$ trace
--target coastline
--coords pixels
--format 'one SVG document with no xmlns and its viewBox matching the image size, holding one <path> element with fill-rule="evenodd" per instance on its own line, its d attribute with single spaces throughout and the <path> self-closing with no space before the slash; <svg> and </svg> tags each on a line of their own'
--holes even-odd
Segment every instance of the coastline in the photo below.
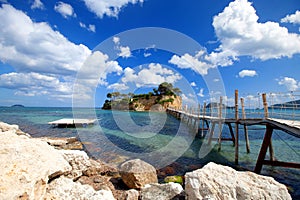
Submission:
<svg viewBox="0 0 300 200">
<path fill-rule="evenodd" d="M 209 195 L 216 197 L 237 197 L 237 194 L 243 194 L 243 197 L 269 197 L 265 195 L 276 197 L 281 197 L 284 199 L 291 199 L 287 189 L 284 185 L 277 182 L 272 178 L 262 176 L 249 172 L 238 172 L 228 167 L 223 166 L 210 163 L 204 167 L 188 173 L 184 176 L 185 182 L 181 184 L 172 182 L 157 184 L 157 171 L 152 167 L 142 161 L 132 161 L 132 167 L 138 163 L 139 168 L 132 172 L 122 169 L 122 165 L 130 165 L 127 163 L 122 164 L 120 169 L 111 167 L 100 161 L 89 158 L 85 151 L 77 150 L 81 148 L 76 138 L 69 138 L 65 139 L 57 138 L 33 138 L 19 129 L 18 125 L 11 125 L 0 122 L 0 136 L 4 144 L 1 147 L 1 158 L 7 162 L 1 162 L 2 172 L 0 186 L 0 198 L 5 199 L 70 199 L 70 197 L 92 199 L 96 198 L 109 199 L 152 199 L 156 197 L 152 195 L 165 195 L 161 199 L 193 199 L 206 194 L 201 194 L 202 188 L 193 182 L 195 178 L 201 178 L 201 173 L 207 173 L 220 178 L 213 181 L 221 191 L 228 190 L 228 193 L 210 190 Z M 249 181 L 244 183 L 245 188 L 250 187 L 249 191 L 240 191 L 233 183 L 232 188 L 227 186 L 227 181 L 236 182 L 236 184 L 243 180 L 244 175 L 246 181 L 251 176 L 253 182 Z M 139 177 L 137 188 L 128 186 L 128 180 L 133 174 L 135 180 Z M 271 193 L 266 189 L 271 186 L 277 188 L 278 193 Z M 236 180 L 229 180 L 229 174 L 236 176 Z M 211 183 L 210 177 L 206 177 L 205 182 Z M 255 192 L 256 187 L 260 188 L 259 193 Z M 227 175 L 223 178 L 221 174 Z M 138 171 L 143 168 L 145 171 Z M 214 174 L 219 171 L 220 174 Z"/>
</svg>

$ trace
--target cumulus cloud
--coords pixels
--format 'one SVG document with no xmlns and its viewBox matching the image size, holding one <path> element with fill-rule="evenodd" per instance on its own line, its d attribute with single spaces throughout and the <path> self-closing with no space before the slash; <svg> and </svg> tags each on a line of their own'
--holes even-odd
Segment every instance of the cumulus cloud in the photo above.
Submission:
<svg viewBox="0 0 300 200">
<path fill-rule="evenodd" d="M 108 84 L 106 80 L 108 74 L 115 73 L 119 75 L 123 74 L 123 70 L 122 68 L 117 61 L 111 61 L 109 60 L 109 56 L 99 51 L 94 51 L 86 60 L 80 72 L 76 78 L 87 83 L 86 85 L 90 86 L 95 87 L 99 84 L 100 85 L 106 85 Z"/>
<path fill-rule="evenodd" d="M 181 56 L 175 55 L 173 55 L 171 59 L 168 62 L 175 65 L 179 68 L 184 69 L 190 69 L 194 71 L 199 74 L 203 75 L 207 75 L 208 71 L 208 69 L 215 67 L 214 66 L 207 62 L 204 57 L 205 53 L 205 52 L 201 50 L 202 51 L 197 52 L 196 55 L 193 56 L 187 53 Z"/>
<path fill-rule="evenodd" d="M 33 72 L 29 73 L 19 73 L 11 72 L 13 73 L 4 74 L 0 75 L 0 87 L 10 89 L 16 89 L 16 95 L 29 96 L 35 96 L 46 95 L 50 97 L 61 98 L 72 98 L 72 82 L 63 81 L 55 76 L 49 76 L 36 73 Z"/>
<path fill-rule="evenodd" d="M 40 1 L 42 0 L 34 0 L 33 4 L 31 5 L 31 9 L 44 9 L 44 4 Z"/>
<path fill-rule="evenodd" d="M 271 59 L 277 59 L 283 57 L 291 57 L 295 54 L 300 53 L 300 39 L 299 35 L 293 33 L 289 33 L 287 28 L 279 26 L 279 23 L 269 21 L 264 23 L 259 23 L 258 20 L 259 19 L 254 8 L 251 3 L 246 0 L 236 0 L 230 3 L 223 11 L 213 18 L 213 26 L 218 39 L 221 43 L 215 56 L 214 61 L 220 56 L 225 65 L 229 65 L 231 60 L 239 56 L 250 56 L 256 59 L 266 60 Z"/>
<path fill-rule="evenodd" d="M 282 23 L 289 23 L 296 24 L 300 24 L 300 12 L 298 9 L 295 13 L 295 14 L 288 15 L 282 19 L 281 20 Z"/>
<path fill-rule="evenodd" d="M 257 75 L 257 72 L 254 70 L 243 70 L 239 72 L 239 77 L 243 78 L 248 76 L 249 77 L 253 77 Z"/>
<path fill-rule="evenodd" d="M 104 14 L 105 15 L 109 17 L 117 17 L 122 7 L 128 6 L 126 5 L 130 3 L 132 3 L 130 4 L 143 3 L 144 0 L 101 0 L 102 1 L 96 0 L 84 0 L 85 4 L 90 11 L 96 14 L 99 18 L 103 18 Z"/>
<path fill-rule="evenodd" d="M 144 68 L 138 72 L 136 72 L 131 68 L 128 67 L 124 69 L 124 75 L 122 79 L 121 79 L 123 83 L 133 83 L 138 87 L 149 86 L 158 85 L 164 82 L 172 83 L 173 84 L 182 78 L 181 75 L 169 69 L 162 67 L 160 64 L 150 63 L 147 68 Z"/>
<path fill-rule="evenodd" d="M 294 91 L 298 89 L 300 87 L 300 83 L 296 80 L 293 78 L 287 77 L 285 77 L 283 78 L 278 81 L 279 86 L 280 85 L 281 85 L 285 86 L 288 91 Z"/>
<path fill-rule="evenodd" d="M 62 2 L 57 2 L 55 6 L 54 5 L 54 10 L 59 13 L 65 18 L 72 17 L 76 17 L 76 13 L 74 11 L 73 7 L 69 4 Z"/>
<path fill-rule="evenodd" d="M 81 27 L 91 32 L 95 32 L 94 33 L 96 32 L 96 26 L 91 24 L 87 25 L 81 22 L 79 22 L 80 27 Z"/>
<path fill-rule="evenodd" d="M 48 24 L 43 22 L 37 23 L 33 22 L 26 14 L 21 11 L 16 9 L 10 5 L 4 4 L 0 9 L 0 16 L 1 20 L 0 27 L 0 58 L 1 62 L 6 63 L 14 67 L 16 71 L 23 72 L 29 72 L 27 71 L 42 73 L 65 74 L 75 73 L 81 66 L 84 61 L 91 52 L 85 45 L 80 44 L 78 45 L 71 42 L 59 32 L 52 29 Z M 15 31 L 17 30 L 23 30 L 21 31 Z"/>
</svg>

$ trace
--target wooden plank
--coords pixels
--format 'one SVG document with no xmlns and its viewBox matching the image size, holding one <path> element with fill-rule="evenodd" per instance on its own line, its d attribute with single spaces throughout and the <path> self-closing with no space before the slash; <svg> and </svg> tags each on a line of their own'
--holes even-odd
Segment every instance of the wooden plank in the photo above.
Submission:
<svg viewBox="0 0 300 200">
<path fill-rule="evenodd" d="M 254 170 L 255 173 L 260 173 L 263 165 L 264 163 L 266 153 L 268 148 L 270 144 L 271 139 L 273 131 L 273 127 L 272 127 L 269 125 L 267 125 L 266 128 L 266 130 L 262 145 L 260 151 L 257 161 L 256 166 Z"/>
<path fill-rule="evenodd" d="M 275 161 L 265 160 L 264 159 L 263 164 L 266 165 L 281 167 L 294 168 L 298 168 L 299 170 L 300 166 L 300 163 L 293 163 L 289 162 Z"/>
<path fill-rule="evenodd" d="M 233 146 L 235 146 L 235 138 L 233 130 L 231 123 L 225 123 L 228 125 L 230 132 L 233 143 Z"/>
</svg>

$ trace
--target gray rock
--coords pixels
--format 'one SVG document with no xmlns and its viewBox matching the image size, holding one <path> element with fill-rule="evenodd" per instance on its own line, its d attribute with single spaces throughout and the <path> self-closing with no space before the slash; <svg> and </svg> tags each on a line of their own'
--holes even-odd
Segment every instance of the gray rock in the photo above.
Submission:
<svg viewBox="0 0 300 200">
<path fill-rule="evenodd" d="M 152 183 L 156 183 L 158 182 L 155 168 L 151 165 L 139 159 L 133 159 L 135 160 L 131 160 L 124 163 L 120 166 L 120 174 L 124 183 L 130 188 L 133 189 L 139 189 L 141 188 L 147 184 Z"/>
<path fill-rule="evenodd" d="M 87 185 L 82 185 L 81 183 L 77 182 L 73 182 L 73 180 L 65 177 L 61 177 L 57 179 L 56 179 L 49 184 L 46 195 L 46 200 L 60 199 L 69 200 L 77 199 L 81 200 L 96 200 L 100 199 L 107 200 L 115 200 L 114 196 L 110 190 L 103 190 L 95 191 L 91 186 Z"/>
<path fill-rule="evenodd" d="M 262 199 L 273 199 L 290 200 L 291 198 L 285 185 L 281 184 L 276 181 L 271 177 L 262 176 L 251 172 L 239 172 L 229 167 L 215 164 L 216 163 L 209 163 L 201 169 L 192 172 L 186 173 L 185 178 L 185 185 L 186 199 L 194 200 L 199 199 L 226 199 L 239 200 Z"/>
<path fill-rule="evenodd" d="M 58 176 L 64 172 L 71 170 L 71 167 L 60 152 L 56 150 L 45 142 L 22 135 L 16 135 L 17 127 L 5 132 L 0 132 L 0 140 L 2 143 L 0 146 L 0 199 L 16 199 L 20 197 L 31 199 L 41 199 L 44 195 L 46 191 L 46 188 L 49 177 Z"/>
<path fill-rule="evenodd" d="M 154 200 L 152 199 L 159 200 L 167 200 L 179 198 L 180 195 L 183 191 L 183 189 L 181 185 L 177 183 L 169 182 L 171 183 L 161 184 L 157 184 L 159 183 L 154 184 L 150 184 L 144 185 L 146 186 L 141 189 L 141 199 L 144 200 Z"/>
</svg>

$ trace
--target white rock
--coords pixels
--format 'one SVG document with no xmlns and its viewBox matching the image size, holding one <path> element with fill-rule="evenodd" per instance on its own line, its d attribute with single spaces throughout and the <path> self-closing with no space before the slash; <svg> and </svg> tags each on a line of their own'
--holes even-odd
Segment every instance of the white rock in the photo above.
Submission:
<svg viewBox="0 0 300 200">
<path fill-rule="evenodd" d="M 152 199 L 159 200 L 168 200 L 173 199 L 177 196 L 181 194 L 183 191 L 183 189 L 181 185 L 177 183 L 169 182 L 171 183 L 161 184 L 156 183 L 154 184 L 147 184 L 141 191 L 141 199 L 144 200 L 154 200 Z"/>
<path fill-rule="evenodd" d="M 43 141 L 27 138 L 29 137 L 23 135 L 19 136 L 15 134 L 15 130 L 11 130 L 6 132 L 0 132 L 0 139 L 1 143 L 0 148 L 0 199 L 16 199 L 21 196 L 26 197 L 29 199 L 38 199 L 42 198 L 46 191 L 46 185 L 51 175 L 55 174 L 59 175 L 66 171 L 71 170 L 71 167 L 60 152 L 56 150 Z"/>
<path fill-rule="evenodd" d="M 77 182 L 73 182 L 73 180 L 65 177 L 60 177 L 60 178 L 53 180 L 49 185 L 45 199 L 48 200 L 58 199 L 71 200 L 77 199 L 81 200 L 114 200 L 113 193 L 109 190 L 103 190 L 95 191 L 91 186 L 87 185 L 82 185 L 81 183 Z"/>
<path fill-rule="evenodd" d="M 140 195 L 138 191 L 134 189 L 130 189 L 130 190 L 125 191 L 125 193 L 123 194 L 121 199 L 128 200 L 137 200 L 139 199 L 139 195 Z"/>
<path fill-rule="evenodd" d="M 185 186 L 186 198 L 191 200 L 202 199 L 224 199 L 239 200 L 262 199 L 274 199 L 290 200 L 291 197 L 287 190 L 286 186 L 277 182 L 271 177 L 262 176 L 251 172 L 239 172 L 229 167 L 224 166 L 213 163 L 209 163 L 201 169 L 192 172 L 186 173 L 185 178 Z"/>
<path fill-rule="evenodd" d="M 0 122 L 0 132 L 4 132 L 12 130 L 16 130 L 15 131 L 19 130 L 19 126 L 17 125 L 12 125 L 2 122 Z"/>
<path fill-rule="evenodd" d="M 68 161 L 72 168 L 72 170 L 68 172 L 68 177 L 73 178 L 77 178 L 81 176 L 83 171 L 86 170 L 92 165 L 88 156 L 86 153 L 86 152 L 78 150 L 60 150 L 63 154 L 65 159 Z"/>
</svg>

